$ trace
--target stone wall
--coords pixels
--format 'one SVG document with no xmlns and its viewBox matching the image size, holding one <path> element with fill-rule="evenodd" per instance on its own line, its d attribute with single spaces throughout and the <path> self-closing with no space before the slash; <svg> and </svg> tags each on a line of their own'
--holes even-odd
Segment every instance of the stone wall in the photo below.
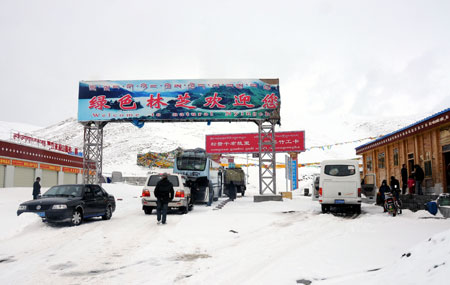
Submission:
<svg viewBox="0 0 450 285">
<path fill-rule="evenodd" d="M 437 199 L 438 195 L 400 195 L 400 199 L 402 202 L 402 209 L 408 209 L 414 212 L 418 211 L 419 210 L 425 210 L 425 204 L 430 201 L 433 201 Z"/>
<path fill-rule="evenodd" d="M 144 186 L 144 185 L 146 181 L 147 177 L 123 177 L 123 181 L 128 184 L 135 185 Z"/>
</svg>

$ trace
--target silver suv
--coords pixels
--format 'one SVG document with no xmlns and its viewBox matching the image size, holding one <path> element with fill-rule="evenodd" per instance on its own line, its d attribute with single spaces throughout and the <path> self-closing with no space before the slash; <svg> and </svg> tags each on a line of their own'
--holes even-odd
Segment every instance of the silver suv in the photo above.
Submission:
<svg viewBox="0 0 450 285">
<path fill-rule="evenodd" d="M 172 201 L 168 205 L 169 209 L 177 209 L 184 214 L 193 209 L 193 203 L 190 188 L 186 186 L 186 177 L 179 174 L 169 174 L 168 179 L 172 184 L 174 189 L 174 197 Z M 142 208 L 145 214 L 151 214 L 154 208 L 156 210 L 156 203 L 157 199 L 154 194 L 154 190 L 157 184 L 162 178 L 162 173 L 160 174 L 151 174 L 147 179 L 144 187 L 142 191 Z"/>
</svg>

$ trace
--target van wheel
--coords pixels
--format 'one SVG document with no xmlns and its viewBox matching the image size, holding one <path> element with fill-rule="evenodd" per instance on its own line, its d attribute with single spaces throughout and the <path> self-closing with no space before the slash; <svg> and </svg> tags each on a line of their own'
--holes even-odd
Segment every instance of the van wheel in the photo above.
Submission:
<svg viewBox="0 0 450 285">
<path fill-rule="evenodd" d="M 321 206 L 322 210 L 322 213 L 326 213 L 329 212 L 329 206 L 327 205 L 322 204 Z"/>
<path fill-rule="evenodd" d="M 361 214 L 361 205 L 357 205 L 357 207 L 356 205 L 354 209 L 356 214 Z"/>
</svg>

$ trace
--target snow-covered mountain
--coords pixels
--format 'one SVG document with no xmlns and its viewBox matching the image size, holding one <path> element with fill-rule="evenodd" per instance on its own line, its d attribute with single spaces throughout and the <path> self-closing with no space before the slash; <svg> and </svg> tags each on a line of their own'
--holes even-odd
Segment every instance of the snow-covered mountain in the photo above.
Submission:
<svg viewBox="0 0 450 285">
<path fill-rule="evenodd" d="M 121 171 L 129 175 L 135 174 L 140 175 L 145 174 L 147 170 L 136 165 L 137 153 L 154 152 L 164 152 L 172 150 L 178 147 L 186 148 L 205 147 L 205 134 L 248 133 L 257 133 L 257 125 L 251 122 L 237 123 L 212 123 L 208 125 L 204 122 L 198 123 L 146 123 L 143 128 L 138 128 L 130 123 L 108 123 L 104 129 L 104 139 L 103 166 L 104 172 Z M 367 138 L 386 134 L 420 120 L 428 115 L 421 114 L 407 117 L 375 118 L 364 118 L 347 115 L 329 118 L 322 116 L 315 118 L 303 118 L 296 122 L 283 123 L 276 131 L 286 131 L 305 130 L 305 143 L 307 150 L 300 155 L 299 163 L 319 162 L 325 159 L 346 158 L 356 158 L 355 147 L 371 140 Z M 0 139 L 10 139 L 10 129 L 26 133 L 30 133 L 33 136 L 76 147 L 83 148 L 83 126 L 74 118 L 70 118 L 42 129 L 28 125 L 2 122 L 0 129 Z M 246 155 L 237 155 L 237 161 L 243 162 Z M 284 162 L 283 154 L 278 154 L 277 162 Z"/>
</svg>

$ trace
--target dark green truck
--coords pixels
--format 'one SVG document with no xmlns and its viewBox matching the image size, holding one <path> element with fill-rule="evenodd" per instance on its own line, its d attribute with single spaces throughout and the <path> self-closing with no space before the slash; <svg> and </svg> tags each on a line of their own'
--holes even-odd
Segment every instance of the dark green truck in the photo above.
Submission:
<svg viewBox="0 0 450 285">
<path fill-rule="evenodd" d="M 224 182 L 224 192 L 228 197 L 228 192 L 230 185 L 232 181 L 236 188 L 236 193 L 241 193 L 242 197 L 243 196 L 245 195 L 246 185 L 245 172 L 240 168 L 229 168 L 224 170 L 223 180 Z"/>
</svg>

